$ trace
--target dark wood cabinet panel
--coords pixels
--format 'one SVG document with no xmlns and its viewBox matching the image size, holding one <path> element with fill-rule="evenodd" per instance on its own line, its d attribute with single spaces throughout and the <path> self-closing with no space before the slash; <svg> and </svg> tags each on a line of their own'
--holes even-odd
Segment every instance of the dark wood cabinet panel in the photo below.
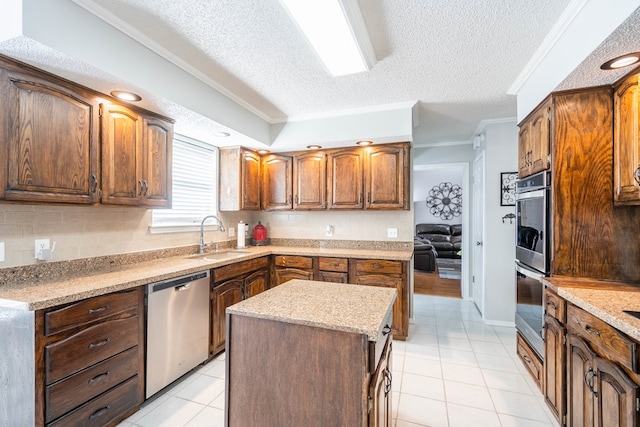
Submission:
<svg viewBox="0 0 640 427">
<path fill-rule="evenodd" d="M 544 371 L 543 392 L 545 400 L 551 411 L 560 424 L 563 425 L 563 418 L 565 414 L 566 390 L 565 384 L 566 372 L 566 330 L 563 325 L 555 318 L 546 313 L 544 320 L 544 358 L 543 363 Z"/>
<path fill-rule="evenodd" d="M 244 279 L 243 296 L 244 299 L 249 298 L 267 290 L 268 284 L 268 272 L 265 268 L 265 270 L 256 271 L 248 276 Z"/>
<path fill-rule="evenodd" d="M 517 354 L 532 377 L 539 389 L 543 390 L 543 363 L 540 359 L 537 354 L 519 332 L 516 335 L 516 348 Z"/>
<path fill-rule="evenodd" d="M 261 195 L 262 199 L 261 208 L 264 210 L 285 210 L 292 209 L 292 204 L 293 198 L 292 194 L 293 166 L 293 157 L 276 154 L 269 154 L 262 157 L 261 161 L 262 175 Z"/>
<path fill-rule="evenodd" d="M 214 284 L 212 295 L 212 323 L 211 327 L 212 331 L 212 355 L 224 350 L 226 335 L 226 317 L 225 312 L 226 308 L 243 300 L 243 294 L 244 279 L 240 278 L 234 278 L 219 284 Z"/>
<path fill-rule="evenodd" d="M 319 271 L 317 280 L 325 282 L 344 283 L 348 283 L 348 273 L 335 272 L 327 271 Z"/>
<path fill-rule="evenodd" d="M 640 205 L 640 89 L 638 81 L 640 75 L 636 72 L 623 80 L 616 85 L 614 93 L 614 202 L 619 205 Z"/>
<path fill-rule="evenodd" d="M 143 193 L 145 206 L 162 207 L 171 207 L 172 175 L 172 157 L 173 123 L 154 117 L 143 117 L 143 137 L 144 145 L 143 167 L 142 172 L 144 188 Z"/>
<path fill-rule="evenodd" d="M 0 198 L 11 200 L 33 202 L 58 202 L 90 204 L 98 201 L 99 157 L 99 106 L 93 95 L 51 76 L 41 76 L 34 73 L 17 71 L 0 59 L 0 67 L 7 65 L 7 69 L 0 69 L 0 93 L 3 99 L 3 107 L 0 112 L 0 126 L 3 139 L 0 143 L 2 158 L 6 159 L 6 170 L 0 172 L 3 183 L 0 189 Z"/>
<path fill-rule="evenodd" d="M 261 184 L 260 175 L 260 157 L 256 152 L 239 147 L 233 147 L 231 148 L 221 148 L 219 166 L 220 170 L 219 195 L 219 207 L 221 211 L 260 210 L 260 188 Z"/>
<path fill-rule="evenodd" d="M 293 156 L 293 209 L 300 210 L 317 210 L 326 208 L 326 156 L 324 152 L 312 152 Z"/>
<path fill-rule="evenodd" d="M 592 391 L 589 387 L 589 384 L 593 384 L 593 377 L 594 373 L 590 363 L 595 355 L 581 338 L 572 334 L 567 334 L 567 426 L 594 426 L 594 416 Z"/>
<path fill-rule="evenodd" d="M 519 139 L 518 176 L 522 178 L 550 168 L 550 140 L 551 98 L 549 97 L 544 101 L 520 124 Z"/>
<path fill-rule="evenodd" d="M 364 205 L 364 185 L 363 181 L 364 175 L 364 153 L 362 149 L 351 149 L 345 150 L 331 151 L 327 152 L 327 196 L 329 209 L 362 209 Z"/>
<path fill-rule="evenodd" d="M 304 270 L 297 268 L 291 268 L 286 267 L 282 268 L 275 268 L 275 281 L 274 285 L 279 285 L 293 279 L 312 280 L 314 279 L 314 275 L 313 271 L 308 270 Z"/>
<path fill-rule="evenodd" d="M 365 209 L 408 209 L 409 190 L 408 168 L 409 164 L 408 145 L 393 145 L 366 146 L 365 153 L 366 171 L 364 180 L 366 197 L 365 196 Z"/>
<path fill-rule="evenodd" d="M 241 210 L 260 210 L 260 157 L 257 153 L 250 151 L 242 150 L 241 177 Z"/>
<path fill-rule="evenodd" d="M 384 351 L 379 360 L 377 369 L 373 372 L 369 388 L 369 396 L 372 400 L 368 426 L 371 427 L 387 427 L 391 426 L 391 408 L 391 397 L 392 377 L 391 373 L 392 341 L 387 339 Z"/>
</svg>

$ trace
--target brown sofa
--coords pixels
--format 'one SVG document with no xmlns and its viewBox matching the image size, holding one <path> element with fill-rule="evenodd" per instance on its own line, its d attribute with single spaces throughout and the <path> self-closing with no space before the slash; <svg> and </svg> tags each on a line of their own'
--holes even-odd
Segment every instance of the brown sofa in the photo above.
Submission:
<svg viewBox="0 0 640 427">
<path fill-rule="evenodd" d="M 430 243 L 436 250 L 438 258 L 451 258 L 458 259 L 462 257 L 458 254 L 462 247 L 462 225 L 436 224 L 428 224 L 424 223 L 416 225 L 416 234 L 415 239 L 426 243 Z"/>
</svg>

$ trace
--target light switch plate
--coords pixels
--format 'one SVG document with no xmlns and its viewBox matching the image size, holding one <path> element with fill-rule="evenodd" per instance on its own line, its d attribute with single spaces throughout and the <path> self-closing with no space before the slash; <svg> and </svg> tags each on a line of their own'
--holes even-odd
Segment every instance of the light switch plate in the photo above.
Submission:
<svg viewBox="0 0 640 427">
<path fill-rule="evenodd" d="M 0 242 L 0 262 L 4 262 L 5 260 L 5 246 L 4 242 Z"/>
<path fill-rule="evenodd" d="M 396 228 L 388 228 L 387 230 L 388 238 L 397 238 L 398 236 L 398 229 Z"/>
<path fill-rule="evenodd" d="M 229 227 L 227 228 L 228 232 L 228 237 L 234 237 L 235 235 L 235 228 L 233 227 Z"/>
</svg>

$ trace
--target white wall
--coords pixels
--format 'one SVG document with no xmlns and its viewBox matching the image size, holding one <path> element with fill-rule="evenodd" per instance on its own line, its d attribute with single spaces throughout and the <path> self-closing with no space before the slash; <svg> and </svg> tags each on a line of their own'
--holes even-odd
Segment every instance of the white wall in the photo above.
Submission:
<svg viewBox="0 0 640 427">
<path fill-rule="evenodd" d="M 485 160 L 485 201 L 484 224 L 484 310 L 483 317 L 488 323 L 514 325 L 515 303 L 515 272 L 514 268 L 515 254 L 515 223 L 511 224 L 507 218 L 503 223 L 502 217 L 510 213 L 515 213 L 515 207 L 501 207 L 500 178 L 500 172 L 512 172 L 517 170 L 517 152 L 518 130 L 515 122 L 509 123 L 488 125 L 485 130 L 486 141 L 484 146 Z"/>
<path fill-rule="evenodd" d="M 426 199 L 433 187 L 438 187 L 441 183 L 446 182 L 462 187 L 466 183 L 463 183 L 463 171 L 462 167 L 457 166 L 453 167 L 445 167 L 414 171 L 413 200 L 414 205 L 415 223 L 431 223 L 462 224 L 462 216 L 454 216 L 452 219 L 448 220 L 432 215 L 429 208 L 426 205 Z M 463 205 L 462 210 L 469 208 Z"/>
</svg>

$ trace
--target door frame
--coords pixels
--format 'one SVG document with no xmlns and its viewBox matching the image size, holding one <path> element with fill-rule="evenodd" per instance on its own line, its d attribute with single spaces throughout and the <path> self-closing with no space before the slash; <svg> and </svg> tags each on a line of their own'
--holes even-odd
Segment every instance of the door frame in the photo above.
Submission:
<svg viewBox="0 0 640 427">
<path fill-rule="evenodd" d="M 413 165 L 413 171 L 420 171 L 450 168 L 462 168 L 462 181 L 464 185 L 462 187 L 462 205 L 463 207 L 461 216 L 462 218 L 462 254 L 470 254 L 470 238 L 469 233 L 471 229 L 469 222 L 469 212 L 471 208 L 470 201 L 470 162 L 455 162 L 453 163 L 441 163 Z M 469 256 L 462 256 L 461 282 L 461 295 L 464 300 L 468 300 L 471 294 L 470 289 L 470 261 Z M 414 235 L 415 233 L 415 210 L 413 219 Z"/>
</svg>

